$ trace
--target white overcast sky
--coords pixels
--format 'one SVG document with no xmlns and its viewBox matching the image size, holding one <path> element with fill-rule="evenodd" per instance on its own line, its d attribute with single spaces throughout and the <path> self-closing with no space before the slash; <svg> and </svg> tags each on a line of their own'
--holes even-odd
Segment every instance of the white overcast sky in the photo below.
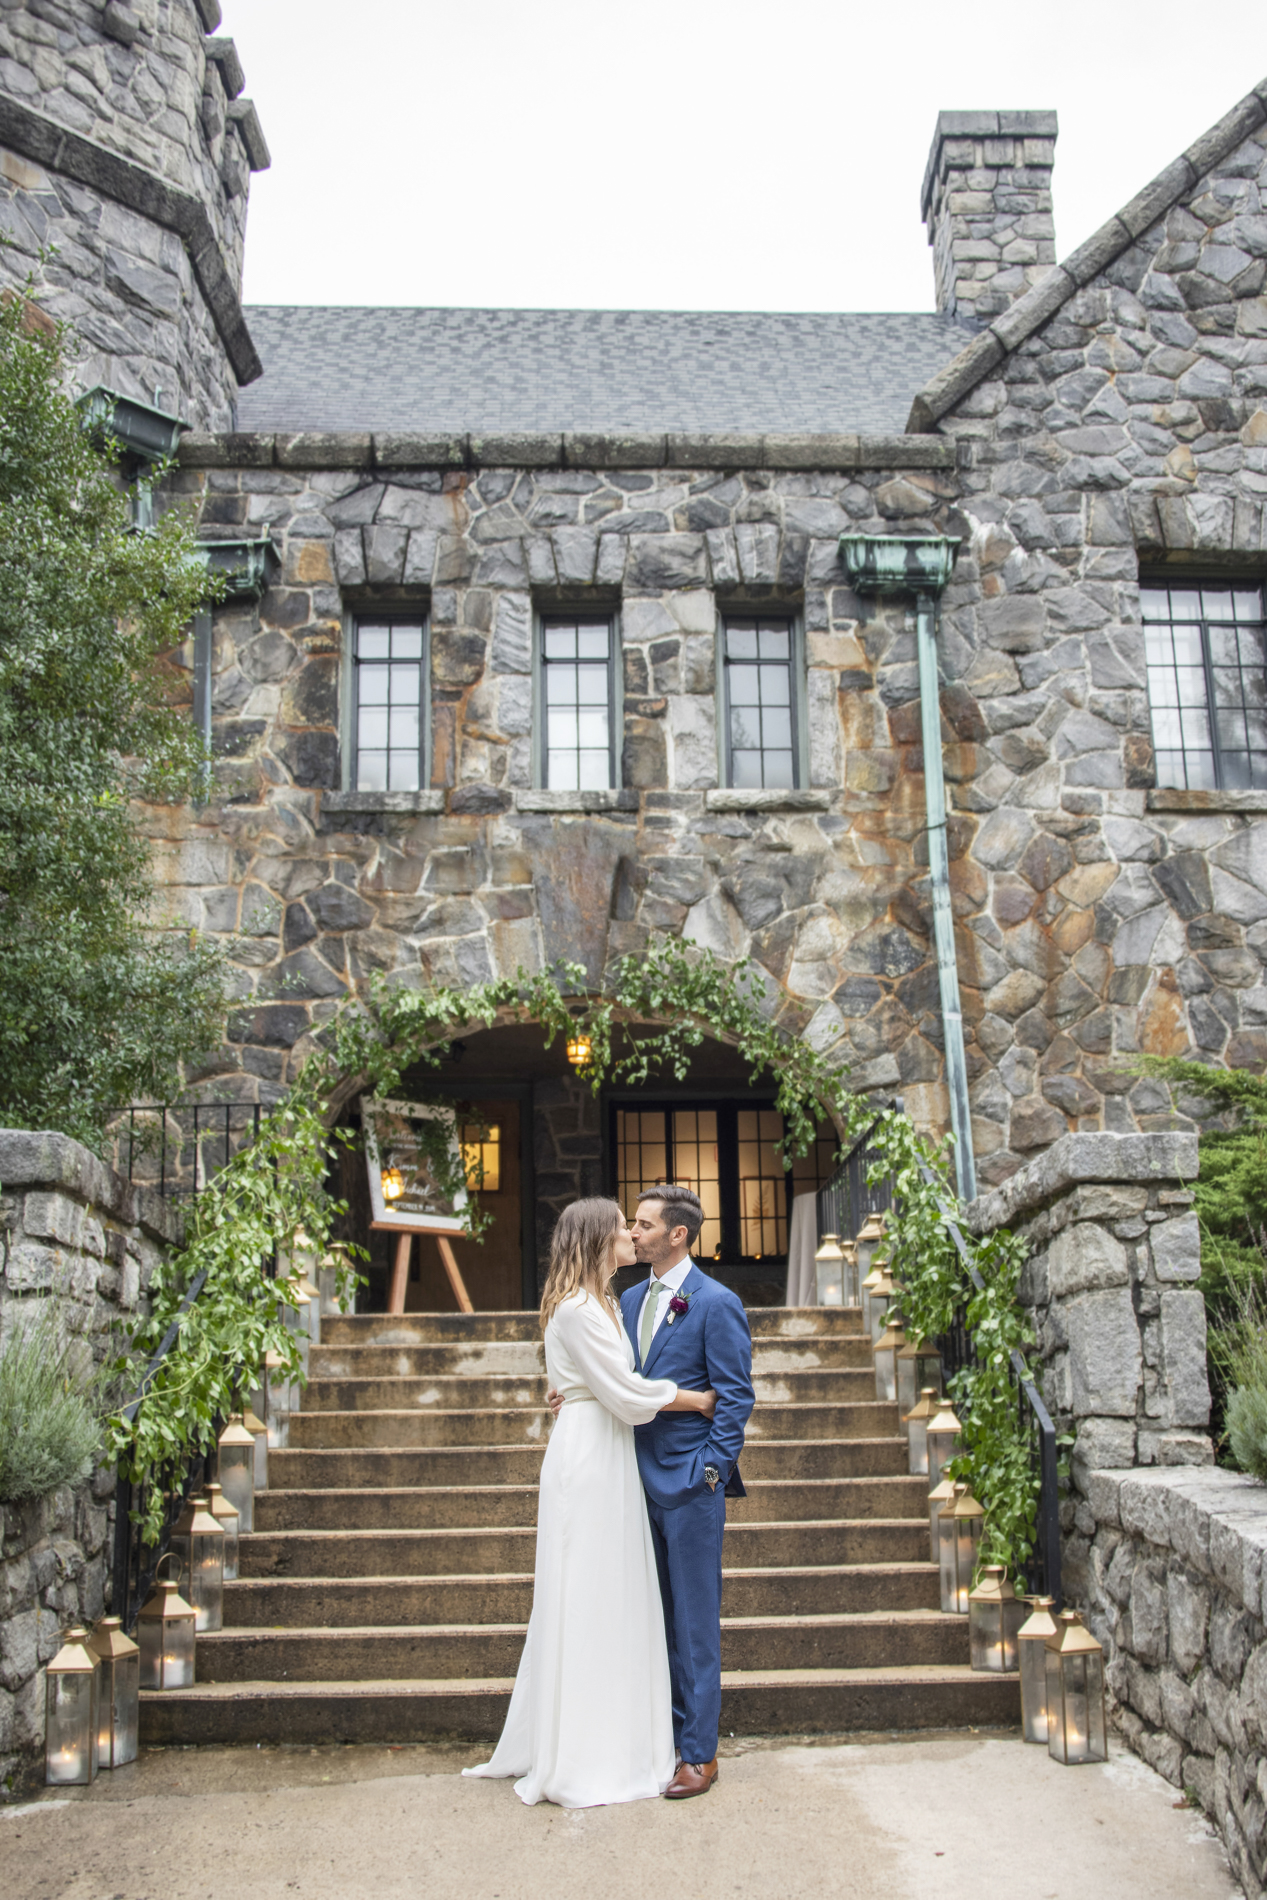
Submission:
<svg viewBox="0 0 1267 1900">
<path fill-rule="evenodd" d="M 245 288 L 247 302 L 822 310 L 918 310 L 932 307 L 932 266 L 919 214 L 919 188 L 939 108 L 1057 108 L 1061 120 L 1054 185 L 1059 255 L 1069 251 L 1267 73 L 1267 0 L 964 0 L 632 0 L 226 0 L 223 32 L 235 36 L 274 162 L 252 181 Z"/>
</svg>

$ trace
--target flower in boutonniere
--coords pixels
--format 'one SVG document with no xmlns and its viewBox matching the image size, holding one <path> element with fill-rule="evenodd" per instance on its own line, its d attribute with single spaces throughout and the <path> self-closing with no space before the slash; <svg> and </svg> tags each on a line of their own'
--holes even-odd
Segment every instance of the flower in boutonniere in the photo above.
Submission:
<svg viewBox="0 0 1267 1900">
<path fill-rule="evenodd" d="M 676 1316 L 687 1314 L 692 1294 L 675 1293 L 670 1299 L 667 1318 L 667 1323 L 672 1324 Z"/>
</svg>

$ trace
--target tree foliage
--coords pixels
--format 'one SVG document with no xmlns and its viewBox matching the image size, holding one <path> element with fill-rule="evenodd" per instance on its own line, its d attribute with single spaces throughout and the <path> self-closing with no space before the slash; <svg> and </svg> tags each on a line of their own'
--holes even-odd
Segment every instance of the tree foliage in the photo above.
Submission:
<svg viewBox="0 0 1267 1900">
<path fill-rule="evenodd" d="M 160 656 L 183 641 L 191 613 L 210 591 L 188 520 L 170 511 L 152 534 L 131 532 L 128 503 L 107 455 L 90 444 L 63 386 L 63 334 L 55 327 L 33 324 L 28 304 L 12 297 L 0 306 L 0 1124 L 57 1128 L 94 1144 L 110 1108 L 128 1100 L 174 1092 L 182 1058 L 203 1053 L 219 1039 L 220 981 L 212 949 L 190 935 L 153 932 L 155 897 L 150 847 L 133 818 L 134 797 L 171 802 L 189 794 L 205 761 L 190 720 L 176 711 Z"/>
</svg>

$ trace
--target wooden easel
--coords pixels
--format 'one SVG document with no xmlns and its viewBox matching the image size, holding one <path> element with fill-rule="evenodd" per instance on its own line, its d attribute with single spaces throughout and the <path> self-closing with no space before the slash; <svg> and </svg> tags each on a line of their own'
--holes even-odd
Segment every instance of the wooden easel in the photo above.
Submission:
<svg viewBox="0 0 1267 1900">
<path fill-rule="evenodd" d="M 404 1314 L 413 1236 L 429 1231 L 415 1226 L 405 1227 L 387 1221 L 372 1222 L 373 1229 L 398 1233 L 398 1237 L 389 1293 L 388 1313 Z M 464 1313 L 472 1313 L 474 1309 L 449 1238 L 446 1234 L 434 1234 L 446 1274 L 460 1310 Z"/>
</svg>

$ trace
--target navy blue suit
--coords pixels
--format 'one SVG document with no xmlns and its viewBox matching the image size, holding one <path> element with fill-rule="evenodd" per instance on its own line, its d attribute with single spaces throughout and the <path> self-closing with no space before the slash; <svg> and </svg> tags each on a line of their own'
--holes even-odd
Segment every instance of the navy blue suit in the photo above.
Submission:
<svg viewBox="0 0 1267 1900">
<path fill-rule="evenodd" d="M 670 1319 L 667 1310 L 652 1340 L 645 1365 L 639 1351 L 639 1320 L 649 1280 L 627 1290 L 620 1303 L 639 1372 L 695 1390 L 716 1389 L 718 1402 L 711 1422 L 701 1414 L 660 1412 L 649 1424 L 634 1427 L 639 1469 L 646 1495 L 664 1608 L 672 1684 L 675 1742 L 682 1759 L 695 1765 L 711 1762 L 717 1750 L 721 1687 L 720 1617 L 725 1496 L 745 1496 L 737 1464 L 753 1402 L 750 1329 L 742 1303 L 734 1293 L 692 1266 L 679 1292 L 689 1300 L 687 1312 Z M 722 1480 L 711 1493 L 702 1473 L 712 1463 Z"/>
</svg>

